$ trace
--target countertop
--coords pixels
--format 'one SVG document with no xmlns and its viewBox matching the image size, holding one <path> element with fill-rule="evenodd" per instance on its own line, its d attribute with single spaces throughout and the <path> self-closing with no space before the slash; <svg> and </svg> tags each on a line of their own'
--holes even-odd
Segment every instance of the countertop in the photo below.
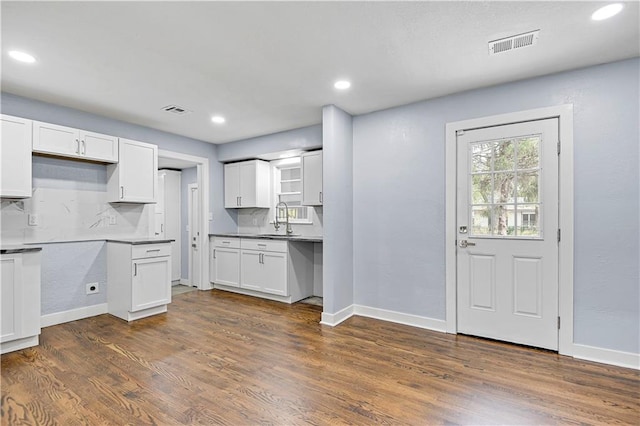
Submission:
<svg viewBox="0 0 640 426">
<path fill-rule="evenodd" d="M 214 234 L 209 234 L 210 237 L 223 237 L 246 238 L 271 239 L 274 240 L 283 240 L 295 242 L 310 242 L 319 243 L 323 242 L 323 236 L 312 236 L 294 235 L 290 236 L 284 235 L 275 235 L 255 234 L 233 233 L 216 233 Z"/>
<path fill-rule="evenodd" d="M 0 247 L 0 254 L 13 254 L 18 253 L 33 252 L 40 251 L 43 249 L 39 246 L 27 245 L 16 244 L 14 245 L 4 245 Z"/>
<path fill-rule="evenodd" d="M 108 242 L 111 242 L 129 244 L 133 245 L 154 244 L 170 243 L 176 240 L 172 239 L 168 239 L 146 238 L 137 238 L 125 239 L 127 238 L 119 239 L 110 238 L 105 240 Z"/>
</svg>

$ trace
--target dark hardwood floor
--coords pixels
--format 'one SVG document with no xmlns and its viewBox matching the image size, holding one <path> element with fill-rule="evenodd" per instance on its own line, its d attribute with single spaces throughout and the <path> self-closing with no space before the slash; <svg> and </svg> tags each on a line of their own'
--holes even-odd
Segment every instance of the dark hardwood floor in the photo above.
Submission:
<svg viewBox="0 0 640 426">
<path fill-rule="evenodd" d="M 555 353 L 469 337 L 448 335 L 356 316 L 335 328 L 318 325 L 321 307 L 303 304 L 289 305 L 218 291 L 198 291 L 175 296 L 168 313 L 128 324 L 107 314 L 43 329 L 40 346 L 1 356 L 2 396 L 1 403 L 2 425 L 61 425 L 226 424 L 230 425 L 355 424 L 623 424 L 640 424 L 640 372 L 571 359 Z"/>
</svg>

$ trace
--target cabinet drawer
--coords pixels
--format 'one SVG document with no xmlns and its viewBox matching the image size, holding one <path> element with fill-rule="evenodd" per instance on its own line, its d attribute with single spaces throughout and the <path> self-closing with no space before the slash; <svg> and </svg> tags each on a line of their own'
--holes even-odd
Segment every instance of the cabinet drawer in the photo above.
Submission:
<svg viewBox="0 0 640 426">
<path fill-rule="evenodd" d="M 136 245 L 132 246 L 132 259 L 138 259 L 154 257 L 165 256 L 169 256 L 171 253 L 171 244 L 145 244 L 143 245 Z"/>
<path fill-rule="evenodd" d="M 283 241 L 264 239 L 246 239 L 242 238 L 241 241 L 241 248 L 243 249 L 256 250 L 276 252 L 287 252 L 287 241 Z"/>
<path fill-rule="evenodd" d="M 215 237 L 214 240 L 214 245 L 215 247 L 238 248 L 241 246 L 239 238 L 227 237 Z"/>
</svg>

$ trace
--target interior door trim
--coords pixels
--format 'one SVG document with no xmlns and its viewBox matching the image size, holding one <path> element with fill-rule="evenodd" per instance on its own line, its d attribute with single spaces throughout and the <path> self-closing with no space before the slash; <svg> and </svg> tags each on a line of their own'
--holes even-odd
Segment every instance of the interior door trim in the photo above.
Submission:
<svg viewBox="0 0 640 426">
<path fill-rule="evenodd" d="M 456 132 L 481 128 L 554 118 L 558 118 L 561 149 L 559 160 L 559 225 L 562 237 L 558 247 L 559 265 L 559 315 L 562 323 L 559 331 L 558 352 L 563 355 L 572 356 L 574 352 L 573 343 L 573 254 L 574 240 L 573 221 L 574 215 L 573 194 L 573 104 L 562 105 L 516 112 L 447 123 L 445 154 L 446 159 L 445 206 L 445 220 L 446 308 L 446 332 L 457 334 L 456 263 L 456 239 L 457 147 Z"/>
</svg>

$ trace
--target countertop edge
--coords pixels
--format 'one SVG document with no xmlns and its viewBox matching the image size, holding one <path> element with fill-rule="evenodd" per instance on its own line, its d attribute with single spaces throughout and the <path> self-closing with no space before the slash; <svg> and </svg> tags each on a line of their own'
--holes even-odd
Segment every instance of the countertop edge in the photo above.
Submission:
<svg viewBox="0 0 640 426">
<path fill-rule="evenodd" d="M 21 253 L 34 252 L 41 251 L 43 247 L 32 246 L 34 247 L 28 246 L 30 247 L 18 247 L 4 248 L 0 248 L 0 254 L 14 254 Z"/>
<path fill-rule="evenodd" d="M 284 235 L 280 236 L 257 234 L 248 234 L 226 233 L 210 233 L 208 237 L 216 237 L 239 238 L 268 239 L 273 240 L 296 242 L 312 242 L 323 243 L 323 237 L 315 236 L 286 236 Z"/>
</svg>

